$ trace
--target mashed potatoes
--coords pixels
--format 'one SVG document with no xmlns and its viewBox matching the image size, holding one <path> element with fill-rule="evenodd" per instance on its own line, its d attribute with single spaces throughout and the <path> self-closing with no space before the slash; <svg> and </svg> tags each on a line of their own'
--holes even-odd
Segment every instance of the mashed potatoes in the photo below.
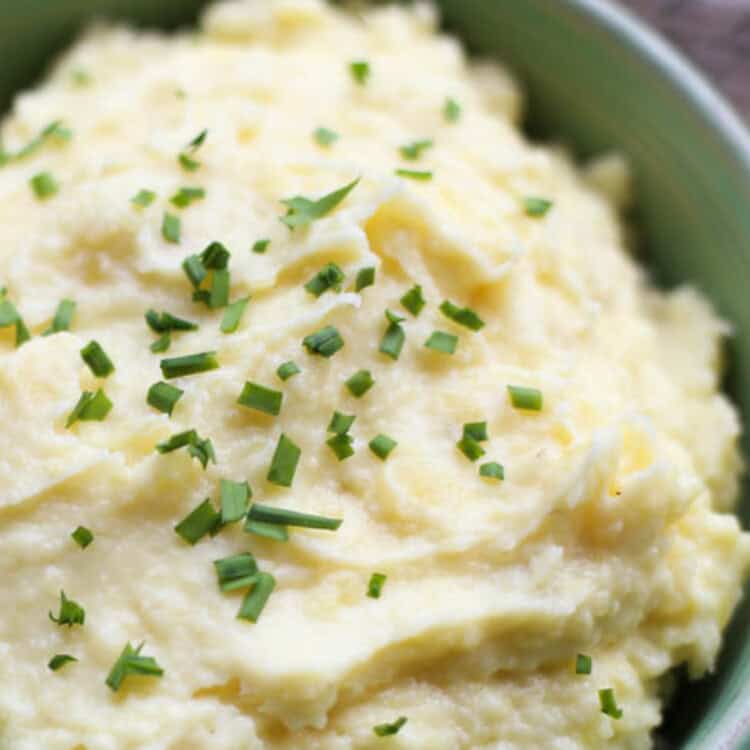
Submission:
<svg viewBox="0 0 750 750">
<path fill-rule="evenodd" d="M 458 42 L 436 34 L 433 13 L 424 6 L 346 14 L 315 0 L 246 0 L 213 6 L 197 35 L 166 36 L 117 28 L 96 28 L 60 62 L 40 89 L 21 95 L 3 129 L 7 163 L 0 170 L 0 281 L 7 286 L 0 340 L 0 594 L 0 747 L 9 750 L 264 750 L 648 748 L 661 715 L 660 685 L 669 668 L 685 662 L 695 678 L 712 668 L 750 558 L 750 542 L 731 513 L 740 468 L 737 415 L 718 389 L 721 338 L 728 329 L 692 289 L 656 292 L 627 253 L 617 205 L 626 192 L 622 167 L 612 160 L 582 173 L 559 152 L 527 143 L 517 128 L 520 94 L 500 68 L 467 62 Z M 254 534 L 234 522 L 190 546 L 173 528 L 208 496 L 218 508 L 221 479 L 250 483 L 254 503 L 343 520 L 338 531 L 290 528 L 287 543 Z M 213 561 L 249 552 L 276 583 L 256 623 L 236 617 L 249 588 L 221 592 Z M 225 273 L 210 269 L 198 299 L 181 263 L 215 241 L 229 249 L 230 302 L 250 297 L 234 332 L 222 332 Z M 147 402 L 149 387 L 162 380 L 161 359 L 213 351 L 220 367 L 168 381 L 183 391 L 170 416 Z M 128 675 L 115 693 L 104 682 L 126 643 L 140 644 L 164 675 Z M 281 434 L 302 451 L 289 487 L 267 480 Z M 143 320 L 149 308 L 199 325 L 170 333 L 170 348 Z M 65 426 L 82 393 L 102 390 L 112 405 L 83 419 Z M 96 377 L 78 352 L 95 339 L 116 367 L 107 377 Z M 190 429 L 212 444 L 215 462 L 206 443 L 161 454 L 154 446 Z M 61 591 L 86 610 L 84 624 L 57 625 Z M 329 325 L 339 333 L 322 357 L 301 342 Z M 357 416 L 346 436 L 327 444 L 332 412 Z M 356 398 L 345 382 L 361 369 L 370 371 L 374 386 Z M 530 389 L 533 410 L 513 404 L 508 385 Z M 464 423 L 486 422 L 488 439 L 479 430 L 458 449 Z M 398 443 L 379 457 L 367 444 L 380 434 Z M 273 392 L 252 390 L 251 409 L 236 402 L 248 380 Z M 367 594 L 372 573 L 387 575 L 379 599 Z M 70 536 L 81 525 L 95 538 L 83 549 Z M 420 306 L 399 301 L 417 284 L 426 304 Z M 284 381 L 275 371 L 289 360 L 302 371 Z M 54 672 L 47 665 L 56 653 L 77 658 Z M 591 674 L 576 674 L 577 654 L 591 657 Z M 440 312 L 444 299 L 471 311 L 456 315 Z M 360 178 L 346 195 L 314 203 Z M 22 148 L 58 120 L 27 154 Z M 424 345 L 437 330 L 438 349 Z"/>
</svg>

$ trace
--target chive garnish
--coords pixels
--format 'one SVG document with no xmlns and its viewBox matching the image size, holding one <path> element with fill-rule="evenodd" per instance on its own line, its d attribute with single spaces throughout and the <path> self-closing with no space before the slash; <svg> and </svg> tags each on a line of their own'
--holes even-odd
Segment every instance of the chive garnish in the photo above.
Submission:
<svg viewBox="0 0 750 750">
<path fill-rule="evenodd" d="M 368 586 L 367 596 L 371 598 L 380 598 L 383 586 L 387 580 L 387 576 L 384 574 L 375 572 L 371 575 Z"/>
<path fill-rule="evenodd" d="M 481 422 L 465 423 L 463 426 L 463 437 L 469 437 L 478 442 L 488 441 L 487 421 Z"/>
<path fill-rule="evenodd" d="M 526 197 L 523 202 L 525 214 L 528 216 L 536 218 L 543 217 L 553 205 L 552 201 L 543 198 L 535 197 Z"/>
<path fill-rule="evenodd" d="M 59 304 L 49 328 L 43 332 L 43 336 L 51 335 L 60 332 L 69 330 L 76 309 L 76 305 L 75 301 L 68 299 L 63 299 Z"/>
<path fill-rule="evenodd" d="M 279 219 L 292 230 L 298 227 L 305 226 L 329 213 L 341 203 L 359 182 L 359 177 L 347 185 L 324 196 L 317 201 L 301 196 L 297 196 L 280 201 L 287 207 L 287 213 Z"/>
<path fill-rule="evenodd" d="M 57 654 L 50 660 L 48 664 L 48 668 L 53 671 L 57 671 L 67 664 L 73 662 L 77 662 L 78 659 L 68 654 Z"/>
<path fill-rule="evenodd" d="M 575 673 L 579 675 L 589 675 L 592 671 L 592 658 L 587 655 L 579 653 L 576 657 L 575 668 Z"/>
<path fill-rule="evenodd" d="M 205 189 L 200 187 L 182 187 L 170 198 L 170 202 L 175 206 L 179 208 L 185 208 L 194 202 L 205 198 Z"/>
<path fill-rule="evenodd" d="M 171 344 L 171 336 L 169 332 L 163 334 L 149 346 L 151 352 L 156 353 L 162 353 L 168 350 Z"/>
<path fill-rule="evenodd" d="M 446 299 L 440 306 L 440 310 L 446 317 L 459 324 L 474 331 L 478 331 L 484 327 L 485 323 L 473 309 L 467 307 L 461 308 Z"/>
<path fill-rule="evenodd" d="M 213 272 L 211 284 L 208 297 L 208 306 L 212 309 L 217 309 L 228 306 L 229 302 L 230 282 L 230 273 L 228 269 L 220 269 Z"/>
<path fill-rule="evenodd" d="M 284 382 L 295 375 L 300 373 L 301 371 L 297 364 L 293 361 L 288 361 L 281 364 L 276 371 L 277 376 Z"/>
<path fill-rule="evenodd" d="M 375 267 L 366 267 L 359 270 L 356 277 L 355 286 L 355 291 L 359 292 L 368 287 L 374 285 L 376 271 Z"/>
<path fill-rule="evenodd" d="M 216 463 L 216 458 L 212 443 L 209 438 L 201 439 L 196 430 L 192 429 L 171 436 L 167 440 L 157 444 L 156 449 L 159 453 L 164 454 L 186 447 L 191 457 L 198 459 L 205 470 L 209 461 Z"/>
<path fill-rule="evenodd" d="M 335 411 L 327 428 L 327 432 L 331 432 L 339 435 L 347 433 L 356 419 L 356 415 L 347 415 L 337 411 Z"/>
<path fill-rule="evenodd" d="M 355 454 L 353 446 L 353 439 L 349 434 L 343 433 L 339 434 L 336 434 L 326 440 L 326 444 L 328 445 L 339 461 L 343 461 Z"/>
<path fill-rule="evenodd" d="M 153 657 L 141 656 L 141 651 L 144 645 L 142 642 L 135 650 L 128 641 L 105 681 L 108 687 L 114 692 L 118 691 L 127 676 L 136 675 L 155 677 L 163 677 L 164 671 Z"/>
<path fill-rule="evenodd" d="M 360 370 L 344 382 L 346 386 L 352 395 L 356 398 L 360 398 L 373 386 L 375 382 L 370 371 L 368 370 Z"/>
<path fill-rule="evenodd" d="M 178 156 L 178 161 L 185 171 L 195 172 L 202 164 L 193 158 L 195 154 L 205 141 L 208 131 L 204 129 L 196 136 Z"/>
<path fill-rule="evenodd" d="M 224 592 L 252 586 L 257 579 L 258 569 L 256 561 L 251 553 L 244 553 L 214 561 L 214 565 L 217 575 L 220 590 Z"/>
<path fill-rule="evenodd" d="M 460 118 L 462 113 L 462 109 L 459 103 L 455 99 L 448 97 L 445 101 L 443 109 L 443 116 L 446 121 L 450 123 L 456 123 Z"/>
<path fill-rule="evenodd" d="M 183 261 L 182 267 L 193 287 L 198 289 L 208 273 L 199 255 L 191 255 Z"/>
<path fill-rule="evenodd" d="M 114 365 L 106 353 L 97 341 L 93 340 L 80 350 L 81 357 L 88 366 L 93 374 L 98 377 L 107 377 L 115 370 Z"/>
<path fill-rule="evenodd" d="M 201 253 L 199 258 L 205 269 L 220 270 L 227 268 L 231 253 L 221 242 L 215 241 L 209 244 Z"/>
<path fill-rule="evenodd" d="M 57 120 L 49 124 L 42 130 L 29 142 L 15 153 L 5 153 L 0 146 L 0 166 L 13 161 L 17 161 L 25 158 L 31 155 L 53 138 L 63 141 L 69 141 L 72 136 L 71 131 L 63 125 L 62 121 Z"/>
<path fill-rule="evenodd" d="M 394 171 L 397 176 L 420 181 L 427 181 L 432 180 L 434 174 L 430 171 L 424 171 L 398 168 Z"/>
<path fill-rule="evenodd" d="M 150 190 L 144 189 L 140 189 L 130 200 L 131 203 L 137 207 L 141 208 L 145 208 L 151 205 L 156 198 L 156 193 Z"/>
<path fill-rule="evenodd" d="M 485 454 L 485 450 L 475 439 L 468 435 L 465 434 L 457 443 L 457 447 L 470 461 L 474 462 Z"/>
<path fill-rule="evenodd" d="M 146 399 L 148 404 L 161 412 L 171 416 L 174 408 L 176 404 L 182 396 L 184 391 L 170 384 L 161 381 L 154 384 L 149 388 Z"/>
<path fill-rule="evenodd" d="M 170 358 L 161 360 L 160 365 L 163 375 L 166 379 L 170 379 L 204 372 L 216 369 L 220 366 L 216 356 L 216 352 L 204 352 L 183 356 Z"/>
<path fill-rule="evenodd" d="M 318 127 L 313 134 L 315 141 L 321 146 L 326 147 L 330 146 L 340 138 L 339 134 L 329 128 L 323 127 Z"/>
<path fill-rule="evenodd" d="M 286 487 L 291 487 L 301 453 L 301 449 L 290 439 L 286 435 L 282 434 L 279 439 L 274 453 L 267 477 L 268 481 L 275 484 Z"/>
<path fill-rule="evenodd" d="M 179 217 L 169 212 L 165 212 L 162 221 L 162 235 L 165 240 L 173 244 L 179 244 L 181 232 L 181 221 Z"/>
<path fill-rule="evenodd" d="M 31 187 L 37 199 L 42 200 L 48 199 L 58 193 L 59 189 L 59 185 L 52 174 L 48 172 L 42 172 L 33 176 L 30 180 Z"/>
<path fill-rule="evenodd" d="M 172 331 L 190 331 L 199 329 L 198 324 L 192 322 L 175 316 L 169 313 L 164 311 L 160 314 L 150 308 L 144 315 L 147 324 L 155 333 L 162 333 Z"/>
<path fill-rule="evenodd" d="M 441 353 L 452 355 L 454 354 L 458 343 L 458 336 L 442 331 L 434 331 L 425 342 L 425 347 Z"/>
<path fill-rule="evenodd" d="M 265 253 L 271 241 L 270 239 L 261 239 L 256 241 L 252 247 L 252 252 L 257 254 L 261 254 Z"/>
<path fill-rule="evenodd" d="M 321 296 L 325 291 L 331 290 L 340 291 L 342 283 L 345 278 L 343 271 L 336 263 L 328 263 L 303 286 L 308 292 L 317 298 Z"/>
<path fill-rule="evenodd" d="M 245 384 L 237 402 L 241 405 L 277 417 L 281 409 L 283 394 L 279 391 L 248 381 Z"/>
<path fill-rule="evenodd" d="M 89 546 L 94 540 L 94 534 L 87 528 L 79 525 L 71 534 L 71 538 L 83 549 Z"/>
<path fill-rule="evenodd" d="M 614 691 L 611 687 L 610 688 L 602 689 L 598 692 L 600 704 L 601 712 L 615 719 L 620 719 L 624 712 L 618 707 Z"/>
<path fill-rule="evenodd" d="M 65 425 L 66 429 L 71 427 L 76 421 L 103 421 L 111 410 L 113 405 L 101 388 L 94 393 L 88 391 L 84 391 L 75 407 L 68 417 Z"/>
<path fill-rule="evenodd" d="M 270 573 L 264 572 L 258 573 L 252 589 L 246 596 L 238 613 L 237 617 L 240 619 L 246 619 L 255 623 L 260 616 L 275 586 L 276 582 L 274 578 Z"/>
<path fill-rule="evenodd" d="M 479 475 L 482 477 L 499 481 L 504 480 L 504 467 L 497 462 L 488 462 L 481 465 L 479 471 Z"/>
<path fill-rule="evenodd" d="M 224 312 L 220 328 L 223 333 L 232 333 L 236 331 L 246 307 L 251 297 L 247 296 L 237 300 L 229 305 Z"/>
<path fill-rule="evenodd" d="M 508 385 L 507 388 L 512 405 L 518 409 L 530 411 L 541 411 L 543 404 L 543 396 L 541 391 L 535 388 L 511 385 Z"/>
<path fill-rule="evenodd" d="M 419 159 L 423 151 L 424 151 L 434 146 L 433 141 L 429 139 L 422 139 L 400 147 L 399 152 L 404 159 L 413 161 Z"/>
<path fill-rule="evenodd" d="M 405 335 L 403 327 L 400 325 L 404 318 L 393 313 L 386 309 L 385 316 L 389 324 L 381 340 L 379 347 L 379 351 L 396 361 L 399 357 L 405 341 Z"/>
<path fill-rule="evenodd" d="M 352 61 L 349 66 L 350 73 L 355 83 L 359 85 L 365 85 L 368 81 L 371 74 L 371 70 L 369 62 L 362 60 Z"/>
<path fill-rule="evenodd" d="M 402 306 L 410 312 L 413 316 L 417 317 L 425 306 L 426 304 L 423 295 L 421 285 L 415 285 L 402 296 L 400 300 Z"/>
<path fill-rule="evenodd" d="M 368 444 L 371 451 L 382 460 L 385 461 L 394 448 L 397 446 L 397 442 L 388 436 L 383 434 L 380 434 L 372 439 Z"/>
<path fill-rule="evenodd" d="M 277 541 L 286 542 L 289 537 L 288 532 L 285 526 L 257 521 L 248 518 L 245 523 L 244 530 L 249 533 L 259 536 Z"/>
<path fill-rule="evenodd" d="M 230 523 L 238 521 L 246 515 L 249 500 L 252 496 L 252 492 L 247 482 L 235 482 L 230 480 L 222 479 L 220 483 L 221 513 L 221 519 L 224 524 Z"/>
<path fill-rule="evenodd" d="M 85 611 L 79 604 L 72 600 L 67 598 L 63 590 L 60 593 L 60 609 L 57 617 L 54 616 L 51 611 L 48 612 L 50 620 L 59 625 L 67 625 L 71 627 L 74 625 L 84 625 L 85 621 Z"/>
<path fill-rule="evenodd" d="M 217 512 L 211 502 L 210 498 L 206 498 L 181 521 L 175 527 L 175 532 L 190 545 L 194 545 L 207 534 L 212 532 L 221 524 L 221 514 Z"/>
<path fill-rule="evenodd" d="M 302 342 L 304 346 L 310 354 L 319 355 L 329 359 L 344 346 L 344 342 L 336 328 L 332 326 L 327 326 L 322 329 L 305 337 Z"/>
<path fill-rule="evenodd" d="M 383 737 L 396 735 L 400 730 L 408 721 L 407 717 L 402 716 L 393 722 L 376 725 L 373 729 L 374 733 L 379 737 Z"/>
<path fill-rule="evenodd" d="M 344 520 L 305 513 L 256 503 L 252 503 L 248 515 L 248 519 L 261 522 L 286 526 L 291 526 L 336 531 L 341 525 Z"/>
<path fill-rule="evenodd" d="M 0 290 L 0 328 L 15 325 L 16 334 L 15 339 L 15 347 L 20 346 L 31 338 L 30 334 L 15 306 L 10 301 L 5 298 L 6 291 L 4 288 Z"/>
</svg>

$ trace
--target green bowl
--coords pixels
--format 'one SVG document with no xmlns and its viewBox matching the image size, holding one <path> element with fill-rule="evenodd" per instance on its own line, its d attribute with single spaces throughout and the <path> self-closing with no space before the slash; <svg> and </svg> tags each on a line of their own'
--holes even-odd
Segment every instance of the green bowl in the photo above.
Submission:
<svg viewBox="0 0 750 750">
<path fill-rule="evenodd" d="M 742 410 L 747 436 L 750 407 L 750 293 L 744 286 L 750 278 L 750 137 L 733 111 L 678 53 L 634 19 L 605 0 L 441 0 L 445 21 L 477 54 L 492 55 L 510 64 L 525 84 L 530 96 L 528 127 L 535 136 L 566 141 L 584 156 L 613 146 L 627 153 L 635 169 L 637 204 L 635 215 L 653 273 L 663 285 L 688 281 L 702 289 L 737 330 L 730 347 L 729 390 Z M 97 14 L 168 27 L 193 22 L 203 0 L 1 0 L 0 48 L 4 51 L 0 73 L 0 111 L 9 105 L 13 92 L 33 82 L 53 53 L 70 40 L 82 23 Z M 680 691 L 668 711 L 660 739 L 665 746 L 690 750 L 734 750 L 750 747 L 750 643 L 744 637 L 750 622 L 750 599 L 747 595 L 728 632 L 716 675 Z M 750 485 L 746 484 L 740 511 L 746 526 L 750 518 Z"/>
</svg>

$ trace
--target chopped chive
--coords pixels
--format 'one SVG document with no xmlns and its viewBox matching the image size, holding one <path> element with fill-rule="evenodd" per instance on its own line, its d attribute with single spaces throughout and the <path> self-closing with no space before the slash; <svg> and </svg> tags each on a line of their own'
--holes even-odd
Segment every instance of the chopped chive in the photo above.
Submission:
<svg viewBox="0 0 750 750">
<path fill-rule="evenodd" d="M 340 291 L 342 283 L 345 278 L 343 271 L 336 263 L 328 263 L 303 286 L 308 292 L 317 298 L 321 296 L 325 291 L 331 290 Z"/>
<path fill-rule="evenodd" d="M 468 437 L 478 442 L 488 441 L 487 421 L 480 422 L 466 423 L 463 426 L 463 436 Z"/>
<path fill-rule="evenodd" d="M 200 187 L 182 187 L 170 198 L 170 202 L 175 206 L 179 208 L 185 208 L 194 202 L 205 198 L 205 189 Z"/>
<path fill-rule="evenodd" d="M 373 386 L 375 382 L 370 371 L 368 370 L 360 370 L 345 381 L 345 385 L 353 396 L 357 398 L 361 397 Z"/>
<path fill-rule="evenodd" d="M 300 373 L 301 371 L 297 364 L 293 361 L 288 361 L 281 364 L 276 371 L 277 376 L 284 382 L 295 375 Z"/>
<path fill-rule="evenodd" d="M 253 496 L 248 482 L 235 482 L 230 480 L 222 479 L 220 483 L 221 511 L 221 519 L 224 524 L 235 522 L 239 520 L 246 515 L 249 499 Z"/>
<path fill-rule="evenodd" d="M 162 235 L 165 240 L 173 244 L 179 244 L 181 232 L 181 221 L 179 217 L 169 212 L 165 212 L 162 221 Z"/>
<path fill-rule="evenodd" d="M 286 435 L 282 434 L 279 439 L 274 453 L 267 477 L 268 481 L 275 484 L 286 487 L 291 487 L 301 453 L 300 448 L 290 439 Z"/>
<path fill-rule="evenodd" d="M 178 161 L 181 166 L 187 171 L 193 172 L 198 170 L 202 164 L 185 153 L 180 153 L 178 157 Z"/>
<path fill-rule="evenodd" d="M 237 300 L 229 305 L 224 312 L 220 328 L 223 333 L 232 333 L 236 331 L 246 307 L 251 297 L 247 296 Z"/>
<path fill-rule="evenodd" d="M 325 441 L 336 456 L 339 461 L 343 461 L 355 454 L 353 446 L 353 438 L 348 434 L 344 433 L 340 433 L 334 435 Z"/>
<path fill-rule="evenodd" d="M 182 396 L 184 391 L 163 381 L 154 384 L 149 388 L 146 399 L 148 404 L 161 412 L 171 416 L 174 408 L 176 404 Z"/>
<path fill-rule="evenodd" d="M 291 526 L 335 531 L 340 527 L 343 521 L 339 519 L 316 515 L 303 513 L 295 511 L 256 503 L 252 503 L 247 517 L 252 520 L 285 526 Z"/>
<path fill-rule="evenodd" d="M 434 331 L 425 342 L 424 346 L 435 351 L 451 355 L 455 353 L 458 342 L 458 336 L 442 331 Z"/>
<path fill-rule="evenodd" d="M 440 311 L 448 318 L 461 325 L 474 331 L 478 331 L 484 327 L 485 323 L 473 309 L 467 307 L 461 308 L 446 299 L 440 306 Z"/>
<path fill-rule="evenodd" d="M 31 187 L 37 199 L 41 200 L 45 200 L 57 194 L 59 190 L 59 185 L 51 173 L 47 172 L 42 172 L 33 176 L 30 180 Z"/>
<path fill-rule="evenodd" d="M 228 269 L 216 269 L 213 273 L 208 301 L 208 306 L 212 309 L 218 309 L 227 306 L 229 302 L 230 280 L 230 273 Z"/>
<path fill-rule="evenodd" d="M 202 164 L 193 158 L 197 150 L 201 147 L 205 140 L 208 131 L 204 129 L 196 136 L 178 156 L 178 160 L 183 169 L 192 172 L 197 170 Z"/>
<path fill-rule="evenodd" d="M 71 534 L 71 538 L 83 549 L 89 546 L 94 540 L 94 534 L 87 528 L 79 525 Z"/>
<path fill-rule="evenodd" d="M 151 205 L 156 198 L 156 193 L 150 190 L 144 189 L 140 189 L 130 200 L 131 203 L 136 206 L 141 208 L 145 208 Z"/>
<path fill-rule="evenodd" d="M 380 598 L 383 587 L 388 577 L 385 574 L 375 572 L 371 575 L 368 586 L 367 596 L 371 598 Z"/>
<path fill-rule="evenodd" d="M 76 421 L 103 421 L 111 410 L 113 405 L 101 388 L 94 393 L 88 391 L 84 391 L 75 407 L 68 417 L 65 425 L 66 429 L 71 427 Z"/>
<path fill-rule="evenodd" d="M 97 341 L 93 340 L 80 350 L 81 357 L 88 366 L 93 374 L 98 377 L 106 377 L 115 371 L 114 365 L 106 353 Z"/>
<path fill-rule="evenodd" d="M 243 553 L 214 561 L 220 590 L 224 592 L 252 586 L 255 582 L 258 574 L 257 562 L 251 553 Z"/>
<path fill-rule="evenodd" d="M 168 350 L 171 344 L 171 334 L 168 332 L 166 332 L 151 344 L 149 348 L 154 353 L 162 353 Z"/>
<path fill-rule="evenodd" d="M 462 113 L 462 109 L 459 103 L 455 99 L 448 97 L 445 101 L 443 109 L 443 116 L 446 121 L 450 123 L 456 123 L 460 118 Z"/>
<path fill-rule="evenodd" d="M 327 432 L 335 433 L 339 435 L 347 433 L 356 419 L 356 415 L 348 415 L 335 411 L 327 428 Z"/>
<path fill-rule="evenodd" d="M 325 127 L 319 127 L 314 131 L 313 136 L 316 142 L 321 146 L 326 147 L 330 146 L 340 138 L 339 134 L 332 130 Z"/>
<path fill-rule="evenodd" d="M 217 512 L 211 502 L 210 498 L 206 498 L 181 521 L 174 527 L 176 533 L 190 545 L 194 545 L 207 534 L 211 533 L 221 522 L 221 514 Z"/>
<path fill-rule="evenodd" d="M 612 688 L 598 690 L 601 712 L 615 719 L 620 719 L 624 712 L 618 707 L 614 691 Z"/>
<path fill-rule="evenodd" d="M 270 573 L 264 572 L 259 572 L 252 589 L 246 596 L 238 613 L 237 617 L 240 619 L 246 619 L 255 623 L 260 616 L 276 584 L 275 578 Z"/>
<path fill-rule="evenodd" d="M 181 448 L 186 447 L 190 456 L 199 460 L 203 468 L 206 469 L 209 460 L 216 464 L 216 457 L 211 440 L 207 438 L 201 439 L 194 429 L 175 434 L 161 443 L 157 444 L 156 449 L 159 453 L 164 454 L 172 452 Z"/>
<path fill-rule="evenodd" d="M 397 442 L 388 436 L 383 434 L 380 434 L 372 439 L 368 444 L 371 451 L 382 460 L 385 461 L 394 448 L 397 446 Z"/>
<path fill-rule="evenodd" d="M 383 737 L 396 735 L 400 730 L 408 721 L 407 717 L 402 716 L 393 722 L 376 725 L 373 729 L 374 733 L 379 737 Z"/>
<path fill-rule="evenodd" d="M 499 481 L 504 480 L 504 467 L 500 464 L 496 462 L 488 462 L 481 465 L 479 471 L 479 475 L 482 477 Z"/>
<path fill-rule="evenodd" d="M 237 402 L 241 405 L 273 416 L 278 416 L 281 409 L 283 394 L 279 391 L 248 381 L 245 384 Z"/>
<path fill-rule="evenodd" d="M 379 351 L 396 361 L 399 357 L 405 341 L 405 335 L 403 327 L 399 324 L 405 319 L 396 315 L 389 310 L 386 310 L 385 315 L 389 323 L 379 345 Z"/>
<path fill-rule="evenodd" d="M 281 525 L 262 522 L 253 520 L 249 518 L 245 522 L 244 530 L 255 535 L 274 540 L 284 542 L 288 541 L 289 535 L 286 527 Z"/>
<path fill-rule="evenodd" d="M 484 448 L 473 438 L 465 434 L 457 443 L 457 447 L 470 461 L 474 462 L 485 454 Z"/>
<path fill-rule="evenodd" d="M 252 252 L 257 254 L 261 254 L 265 253 L 271 241 L 270 239 L 261 239 L 256 241 L 252 247 Z"/>
<path fill-rule="evenodd" d="M 231 255 L 228 249 L 221 242 L 215 241 L 209 244 L 201 253 L 199 258 L 205 269 L 214 270 L 222 270 L 227 268 Z"/>
<path fill-rule="evenodd" d="M 68 299 L 63 299 L 59 304 L 57 308 L 53 319 L 50 326 L 42 335 L 47 336 L 60 332 L 69 330 L 76 309 L 76 305 L 75 301 Z"/>
<path fill-rule="evenodd" d="M 327 326 L 322 329 L 305 337 L 302 342 L 304 346 L 310 354 L 319 355 L 329 359 L 344 346 L 344 342 L 336 328 L 332 326 Z"/>
<path fill-rule="evenodd" d="M 401 297 L 400 301 L 403 307 L 409 311 L 413 316 L 417 317 L 425 306 L 426 304 L 423 295 L 421 285 L 415 285 Z"/>
<path fill-rule="evenodd" d="M 541 391 L 535 388 L 511 385 L 507 385 L 507 389 L 513 406 L 518 409 L 532 411 L 541 411 L 543 404 L 543 396 Z"/>
<path fill-rule="evenodd" d="M 575 668 L 575 673 L 579 675 L 589 675 L 592 671 L 592 658 L 587 655 L 579 653 L 576 657 Z"/>
<path fill-rule="evenodd" d="M 297 196 L 280 201 L 287 207 L 287 213 L 279 219 L 291 230 L 308 224 L 327 215 L 343 201 L 359 182 L 359 177 L 347 185 L 324 196 L 317 201 L 301 196 Z"/>
<path fill-rule="evenodd" d="M 15 153 L 5 153 L 0 146 L 0 166 L 13 161 L 17 161 L 25 158 L 31 155 L 53 138 L 57 138 L 60 141 L 69 141 L 72 136 L 71 131 L 63 125 L 62 121 L 57 120 L 51 123 L 46 126 L 28 143 Z"/>
<path fill-rule="evenodd" d="M 535 197 L 526 197 L 523 202 L 525 214 L 528 216 L 536 218 L 543 217 L 553 205 L 552 201 L 543 198 Z"/>
<path fill-rule="evenodd" d="M 184 356 L 169 358 L 161 360 L 160 365 L 163 375 L 166 379 L 170 379 L 204 372 L 216 369 L 220 366 L 216 356 L 216 352 L 204 352 Z"/>
<path fill-rule="evenodd" d="M 399 152 L 404 159 L 413 161 L 419 159 L 423 151 L 424 151 L 434 146 L 433 140 L 427 139 L 418 140 L 400 147 Z"/>
<path fill-rule="evenodd" d="M 402 177 L 422 181 L 427 181 L 432 180 L 434 174 L 430 171 L 423 171 L 398 168 L 394 171 L 396 175 Z"/>
<path fill-rule="evenodd" d="M 0 290 L 0 327 L 6 327 L 14 325 L 16 331 L 15 344 L 16 348 L 20 346 L 31 338 L 30 334 L 20 315 L 15 307 L 9 300 L 5 299 L 6 290 L 4 288 Z"/>
<path fill-rule="evenodd" d="M 76 662 L 79 660 L 71 655 L 65 654 L 57 654 L 50 660 L 48 664 L 48 668 L 52 671 L 57 671 L 67 664 L 72 662 Z"/>
<path fill-rule="evenodd" d="M 118 691 L 124 681 L 128 676 L 135 675 L 158 677 L 163 676 L 164 672 L 153 657 L 141 656 L 140 653 L 144 645 L 142 642 L 135 650 L 128 641 L 104 682 L 114 692 Z"/>
<path fill-rule="evenodd" d="M 74 625 L 84 625 L 85 621 L 85 611 L 79 604 L 72 600 L 67 598 L 63 590 L 60 593 L 60 608 L 57 618 L 49 610 L 49 616 L 50 620 L 59 625 L 67 625 L 71 627 Z"/>
<path fill-rule="evenodd" d="M 198 255 L 191 255 L 184 260 L 182 266 L 183 269 L 194 288 L 198 289 L 208 273 L 201 259 Z"/>
<path fill-rule="evenodd" d="M 154 309 L 149 309 L 144 316 L 147 324 L 154 332 L 159 333 L 174 331 L 190 331 L 199 329 L 198 324 L 192 322 L 175 316 L 164 311 L 160 315 Z"/>
<path fill-rule="evenodd" d="M 368 287 L 373 285 L 375 281 L 375 275 L 376 271 L 375 267 L 366 267 L 359 270 L 356 277 L 355 286 L 355 291 L 359 292 Z"/>
<path fill-rule="evenodd" d="M 362 60 L 357 61 L 352 61 L 349 66 L 350 73 L 355 83 L 364 86 L 368 81 L 371 74 L 371 70 L 369 62 Z"/>
</svg>

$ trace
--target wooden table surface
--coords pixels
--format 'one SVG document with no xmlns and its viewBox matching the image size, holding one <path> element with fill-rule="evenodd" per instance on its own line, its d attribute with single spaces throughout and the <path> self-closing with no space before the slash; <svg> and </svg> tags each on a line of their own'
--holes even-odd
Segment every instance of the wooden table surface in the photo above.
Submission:
<svg viewBox="0 0 750 750">
<path fill-rule="evenodd" d="M 659 29 L 699 65 L 750 121 L 750 0 L 618 0 L 622 4 L 629 7 Z"/>
</svg>

